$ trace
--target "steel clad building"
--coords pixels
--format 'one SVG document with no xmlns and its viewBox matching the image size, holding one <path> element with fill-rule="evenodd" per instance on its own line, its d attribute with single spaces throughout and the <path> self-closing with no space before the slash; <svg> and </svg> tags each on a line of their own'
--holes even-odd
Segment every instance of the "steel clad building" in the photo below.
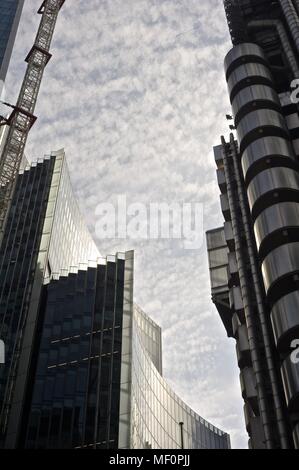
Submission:
<svg viewBox="0 0 299 470">
<path fill-rule="evenodd" d="M 299 132 L 298 101 L 294 93 L 299 73 L 299 2 L 295 0 L 266 1 L 242 0 L 228 0 L 224 3 L 233 46 L 225 58 L 225 71 L 233 117 L 236 137 L 232 133 L 228 141 L 223 138 L 220 146 L 215 147 L 215 157 L 222 212 L 225 220 L 224 226 L 207 234 L 211 274 L 212 298 L 220 314 L 229 336 L 235 338 L 246 424 L 250 438 L 249 446 L 253 448 L 299 448 L 299 364 L 293 361 L 293 341 L 299 338 Z"/>
</svg>

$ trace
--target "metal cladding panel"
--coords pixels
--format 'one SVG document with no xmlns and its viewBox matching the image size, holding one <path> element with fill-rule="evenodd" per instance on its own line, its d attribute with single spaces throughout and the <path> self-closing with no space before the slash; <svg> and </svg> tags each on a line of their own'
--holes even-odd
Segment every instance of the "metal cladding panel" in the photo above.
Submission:
<svg viewBox="0 0 299 470">
<path fill-rule="evenodd" d="M 290 159 L 293 161 L 295 160 L 293 149 L 291 143 L 286 139 L 281 137 L 275 136 L 269 136 L 265 137 L 262 137 L 248 145 L 244 151 L 242 155 L 242 167 L 245 179 L 248 172 L 251 168 L 262 160 L 267 158 L 270 160 L 272 156 L 277 156 L 281 158 Z"/>
<path fill-rule="evenodd" d="M 276 92 L 272 87 L 266 85 L 258 84 L 249 86 L 239 91 L 232 101 L 232 107 L 235 118 L 237 118 L 241 114 L 243 110 L 244 114 L 249 109 L 259 108 L 261 105 L 270 107 L 273 106 L 276 110 L 281 108 L 280 101 Z M 240 117 L 237 119 L 240 120 Z"/>
<path fill-rule="evenodd" d="M 299 422 L 295 427 L 293 433 L 293 437 L 295 445 L 295 449 L 299 449 Z"/>
<path fill-rule="evenodd" d="M 250 58 L 255 57 L 265 59 L 264 53 L 262 49 L 258 45 L 251 43 L 243 43 L 233 47 L 226 56 L 224 62 L 225 70 L 226 74 L 228 71 L 236 61 L 243 60 L 248 57 Z"/>
<path fill-rule="evenodd" d="M 299 363 L 294 362 L 291 355 L 284 360 L 281 368 L 281 372 L 283 381 L 286 398 L 289 409 L 298 412 L 299 410 Z"/>
<path fill-rule="evenodd" d="M 278 133 L 284 134 L 287 139 L 289 135 L 287 125 L 285 119 L 281 113 L 277 111 L 270 109 L 257 109 L 259 110 L 252 111 L 244 117 L 241 120 L 237 128 L 237 131 L 240 144 L 241 154 L 245 150 L 248 145 L 252 143 L 252 141 L 256 140 L 261 137 L 261 135 L 264 131 L 263 127 L 271 129 L 274 136 L 276 135 L 281 136 Z"/>
<path fill-rule="evenodd" d="M 232 71 L 227 81 L 229 94 L 232 101 L 234 97 L 241 89 L 251 85 L 261 83 L 268 84 L 270 87 L 273 83 L 272 75 L 268 67 L 260 63 L 253 63 L 242 64 Z"/>
<path fill-rule="evenodd" d="M 252 211 L 254 206 L 260 198 L 268 193 L 275 191 L 277 192 L 281 190 L 295 191 L 299 191 L 299 173 L 293 169 L 281 167 L 276 167 L 274 168 L 270 168 L 259 173 L 251 182 L 248 187 L 248 199 L 251 211 Z"/>
<path fill-rule="evenodd" d="M 265 209 L 257 218 L 254 225 L 254 230 L 258 249 L 260 248 L 262 243 L 265 243 L 265 239 L 276 233 L 277 231 L 286 230 L 289 228 L 299 228 L 299 202 L 282 202 L 271 206 Z M 269 238 L 269 245 L 271 245 L 271 241 Z"/>
<path fill-rule="evenodd" d="M 299 272 L 299 242 L 295 242 L 280 246 L 271 252 L 265 259 L 262 265 L 262 271 L 265 286 L 267 293 L 271 287 L 284 277 L 293 275 Z"/>
<path fill-rule="evenodd" d="M 299 291 L 294 291 L 280 299 L 273 307 L 271 313 L 271 317 L 276 343 L 280 351 L 289 351 L 291 346 L 292 341 L 299 337 Z"/>
</svg>

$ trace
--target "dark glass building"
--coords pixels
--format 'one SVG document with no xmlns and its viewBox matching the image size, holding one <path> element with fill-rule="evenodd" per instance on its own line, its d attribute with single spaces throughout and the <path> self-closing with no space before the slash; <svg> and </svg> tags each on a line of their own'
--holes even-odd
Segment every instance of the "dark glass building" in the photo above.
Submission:
<svg viewBox="0 0 299 470">
<path fill-rule="evenodd" d="M 2 91 L 1 86 L 1 81 L 4 82 L 6 77 L 7 72 L 12 51 L 18 27 L 24 2 L 24 0 L 1 0 L 0 5 L 0 96 Z"/>
<path fill-rule="evenodd" d="M 161 330 L 138 306 L 133 304 L 133 276 L 134 256 L 133 251 L 93 263 L 59 276 L 54 275 L 45 288 L 42 308 L 43 324 L 40 337 L 41 342 L 37 349 L 37 368 L 32 380 L 33 387 L 28 389 L 26 400 L 29 409 L 25 410 L 19 446 L 32 449 L 75 448 L 110 449 L 181 448 L 181 422 L 183 422 L 184 445 L 188 448 L 229 448 L 229 436 L 199 417 L 178 398 L 162 377 L 162 363 Z"/>
<path fill-rule="evenodd" d="M 112 256 L 100 263 L 90 263 L 87 269 L 82 266 L 59 276 L 54 275 L 44 289 L 42 311 L 43 321 L 36 373 L 33 382 L 33 394 L 31 399 L 29 389 L 28 398 L 29 408 L 26 412 L 23 441 L 19 444 L 28 448 L 117 448 L 119 440 L 119 424 L 121 412 L 123 423 L 127 418 L 120 409 L 120 401 L 122 396 L 122 408 L 124 408 L 122 388 L 126 384 L 121 376 L 121 366 L 126 357 L 122 350 L 123 335 L 127 330 L 126 317 L 131 310 L 131 301 L 124 312 L 124 289 L 125 283 L 128 296 L 132 288 L 132 254 Z"/>
<path fill-rule="evenodd" d="M 1 0 L 0 3 L 0 99 L 5 100 L 4 89 L 4 84 L 6 77 L 12 53 L 15 40 L 24 3 L 24 0 Z M 8 126 L 1 125 L 0 128 L 0 156 L 1 156 L 7 135 L 8 131 Z"/>
<path fill-rule="evenodd" d="M 0 246 L 0 338 L 5 342 L 6 356 L 5 365 L 0 367 L 0 436 L 13 446 L 18 433 L 25 402 L 24 390 L 29 382 L 29 373 L 33 358 L 34 338 L 39 325 L 39 310 L 44 282 L 52 273 L 60 270 L 62 266 L 75 266 L 84 261 L 97 258 L 99 253 L 85 226 L 72 191 L 64 153 L 60 151 L 43 160 L 37 162 L 20 173 L 17 179 L 12 201 Z"/>
<path fill-rule="evenodd" d="M 214 149 L 224 226 L 208 232 L 207 239 L 211 273 L 212 298 L 219 312 L 229 337 L 235 337 L 246 426 L 250 437 L 249 444 L 250 448 L 299 448 L 299 364 L 293 360 L 293 340 L 299 338 L 299 123 L 297 98 L 293 93 L 293 80 L 299 78 L 299 2 L 295 0 L 266 1 L 244 0 L 225 0 L 224 4 L 233 45 L 225 60 L 225 70 L 233 116 L 236 138 L 232 133 L 228 142 L 222 137 L 221 144 Z"/>
<path fill-rule="evenodd" d="M 1 447 L 12 449 L 18 448 L 43 449 L 65 448 L 122 449 L 164 448 L 181 449 L 183 436 L 184 448 L 230 448 L 230 440 L 228 435 L 200 417 L 175 394 L 162 376 L 162 352 L 161 329 L 133 302 L 134 286 L 134 252 L 119 254 L 102 259 L 84 224 L 71 188 L 64 152 L 59 151 L 21 171 L 17 180 L 0 248 L 0 338 L 5 344 L 5 364 L 0 364 Z"/>
</svg>

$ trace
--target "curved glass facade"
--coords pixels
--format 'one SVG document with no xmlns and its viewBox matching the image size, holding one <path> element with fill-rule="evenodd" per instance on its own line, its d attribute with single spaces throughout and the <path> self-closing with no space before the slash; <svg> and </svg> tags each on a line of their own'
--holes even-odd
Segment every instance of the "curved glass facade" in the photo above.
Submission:
<svg viewBox="0 0 299 470">
<path fill-rule="evenodd" d="M 131 448 L 174 449 L 182 449 L 181 425 L 183 429 L 183 446 L 187 449 L 226 449 L 230 447 L 230 440 L 228 435 L 203 419 L 190 408 L 176 395 L 155 366 L 151 358 L 154 349 L 161 349 L 158 341 L 153 348 L 153 335 L 157 329 L 152 320 L 143 313 L 139 308 L 134 308 L 132 359 L 132 395 Z M 149 343 L 145 343 L 144 329 L 150 339 Z M 150 351 L 146 344 L 152 344 Z"/>
<path fill-rule="evenodd" d="M 62 150 L 52 154 L 53 159 L 55 156 L 55 167 L 52 185 L 52 194 L 48 202 L 48 209 L 44 228 L 45 234 L 50 226 L 50 237 L 48 243 L 49 248 L 47 269 L 49 270 L 48 274 L 55 273 L 59 273 L 61 269 L 68 269 L 81 263 L 85 263 L 91 260 L 95 260 L 101 256 L 86 226 L 85 220 L 82 216 L 72 188 L 71 182 L 64 150 Z"/>
</svg>

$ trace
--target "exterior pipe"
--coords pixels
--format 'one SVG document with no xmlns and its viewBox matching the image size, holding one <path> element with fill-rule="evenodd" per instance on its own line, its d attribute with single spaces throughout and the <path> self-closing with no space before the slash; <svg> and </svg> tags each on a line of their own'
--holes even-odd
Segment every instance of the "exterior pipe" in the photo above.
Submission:
<svg viewBox="0 0 299 470">
<path fill-rule="evenodd" d="M 180 425 L 181 439 L 181 449 L 184 450 L 184 424 L 185 423 L 181 422 L 178 424 Z"/>
<path fill-rule="evenodd" d="M 256 259 L 256 254 L 253 243 L 250 229 L 248 209 L 245 202 L 244 189 L 240 177 L 241 170 L 238 163 L 238 153 L 236 143 L 233 134 L 231 134 L 230 143 L 233 154 L 233 158 L 235 174 L 237 185 L 238 197 L 244 225 L 246 241 L 250 262 L 250 266 L 254 287 L 257 302 L 257 306 L 260 323 L 264 340 L 265 356 L 269 372 L 275 412 L 280 443 L 282 449 L 290 449 L 287 429 L 285 423 L 284 414 L 281 401 L 276 370 L 273 359 L 273 349 L 271 344 L 266 312 L 265 312 L 262 292 L 260 284 Z"/>
<path fill-rule="evenodd" d="M 236 203 L 232 191 L 231 174 L 229 166 L 225 140 L 222 136 L 222 143 L 224 150 L 224 168 L 227 186 L 227 193 L 230 207 L 233 232 L 235 240 L 235 245 L 236 255 L 239 273 L 240 283 L 248 333 L 248 338 L 250 349 L 253 369 L 255 374 L 257 387 L 257 394 L 261 419 L 265 437 L 265 444 L 267 449 L 274 449 L 273 431 L 271 425 L 270 413 L 265 384 L 264 371 L 261 360 L 259 348 L 259 340 L 255 325 L 255 317 L 250 298 L 250 293 L 248 287 L 245 264 L 242 253 L 242 245 L 240 227 L 237 215 Z"/>
<path fill-rule="evenodd" d="M 299 14 L 299 0 L 294 0 L 294 5 L 296 9 L 297 13 L 298 16 Z"/>
<path fill-rule="evenodd" d="M 294 74 L 294 78 L 299 78 L 299 69 L 297 60 L 295 55 L 293 51 L 289 40 L 284 26 L 282 22 L 278 20 L 257 20 L 249 23 L 248 26 L 249 28 L 256 29 L 265 28 L 276 29 L 277 33 L 279 37 L 290 66 Z"/>
<path fill-rule="evenodd" d="M 299 54 L 299 19 L 296 10 L 292 1 L 290 0 L 279 0 L 279 1 L 287 23 L 289 27 L 295 43 L 296 45 L 297 51 Z"/>
</svg>

